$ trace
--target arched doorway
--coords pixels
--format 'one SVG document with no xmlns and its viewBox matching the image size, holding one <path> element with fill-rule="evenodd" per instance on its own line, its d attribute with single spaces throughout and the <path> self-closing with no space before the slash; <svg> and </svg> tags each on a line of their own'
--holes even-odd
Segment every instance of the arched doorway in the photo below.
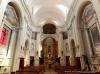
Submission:
<svg viewBox="0 0 100 74">
<path fill-rule="evenodd" d="M 4 13 L 4 17 L 2 21 L 2 31 L 0 37 L 0 48 L 1 48 L 4 50 L 0 52 L 0 54 L 2 53 L 4 54 L 1 56 L 5 56 L 0 59 L 4 58 L 0 64 L 1 65 L 3 66 L 6 71 L 4 72 L 8 72 L 7 73 L 11 71 L 13 68 L 15 55 L 17 42 L 19 30 L 20 25 L 18 24 L 20 24 L 20 20 L 19 16 L 20 16 L 19 12 L 17 11 L 17 7 L 14 5 L 16 4 L 14 4 L 10 2 L 11 3 L 8 3 L 7 7 Z"/>
<path fill-rule="evenodd" d="M 45 58 L 44 59 L 44 64 L 46 67 L 47 69 L 49 65 L 50 68 L 50 65 L 54 65 L 56 61 L 56 60 L 58 57 L 58 43 L 54 38 L 50 37 L 46 38 L 45 38 L 42 43 L 42 48 L 41 57 Z"/>
</svg>

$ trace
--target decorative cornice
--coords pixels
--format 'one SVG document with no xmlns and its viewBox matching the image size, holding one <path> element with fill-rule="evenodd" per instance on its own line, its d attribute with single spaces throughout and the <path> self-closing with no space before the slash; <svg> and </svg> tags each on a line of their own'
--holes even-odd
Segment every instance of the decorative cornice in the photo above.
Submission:
<svg viewBox="0 0 100 74">
<path fill-rule="evenodd" d="M 31 15 L 27 6 L 24 0 L 20 0 L 23 7 L 26 13 L 28 14 L 29 20 L 31 24 L 30 26 L 35 27 L 34 24 L 33 20 L 32 19 Z"/>
</svg>

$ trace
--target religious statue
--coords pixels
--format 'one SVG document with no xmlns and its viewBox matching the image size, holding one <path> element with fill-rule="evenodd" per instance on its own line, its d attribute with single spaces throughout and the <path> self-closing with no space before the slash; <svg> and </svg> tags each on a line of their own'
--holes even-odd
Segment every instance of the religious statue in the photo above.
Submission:
<svg viewBox="0 0 100 74">
<path fill-rule="evenodd" d="M 48 64 L 49 68 L 51 68 L 52 60 L 52 56 L 50 52 L 48 55 Z"/>
</svg>

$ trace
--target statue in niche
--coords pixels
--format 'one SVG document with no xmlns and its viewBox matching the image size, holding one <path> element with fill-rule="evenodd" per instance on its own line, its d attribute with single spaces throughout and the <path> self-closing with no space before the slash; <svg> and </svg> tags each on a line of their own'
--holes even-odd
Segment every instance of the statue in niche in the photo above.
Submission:
<svg viewBox="0 0 100 74">
<path fill-rule="evenodd" d="M 51 46 L 48 46 L 48 57 L 47 55 L 48 59 L 48 68 L 51 68 L 52 60 L 51 48 Z"/>
<path fill-rule="evenodd" d="M 48 64 L 49 68 L 51 68 L 52 60 L 52 56 L 50 52 L 48 55 Z"/>
</svg>

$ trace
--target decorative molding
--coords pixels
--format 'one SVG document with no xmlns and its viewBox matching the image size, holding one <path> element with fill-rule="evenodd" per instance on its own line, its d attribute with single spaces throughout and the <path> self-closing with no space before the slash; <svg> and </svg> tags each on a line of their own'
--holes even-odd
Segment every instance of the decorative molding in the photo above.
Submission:
<svg viewBox="0 0 100 74">
<path fill-rule="evenodd" d="M 28 8 L 27 7 L 27 6 L 24 0 L 20 0 L 22 5 L 28 16 L 30 20 L 29 20 L 31 24 L 31 25 L 35 27 L 33 24 L 34 24 L 32 20 L 32 18 Z"/>
</svg>

